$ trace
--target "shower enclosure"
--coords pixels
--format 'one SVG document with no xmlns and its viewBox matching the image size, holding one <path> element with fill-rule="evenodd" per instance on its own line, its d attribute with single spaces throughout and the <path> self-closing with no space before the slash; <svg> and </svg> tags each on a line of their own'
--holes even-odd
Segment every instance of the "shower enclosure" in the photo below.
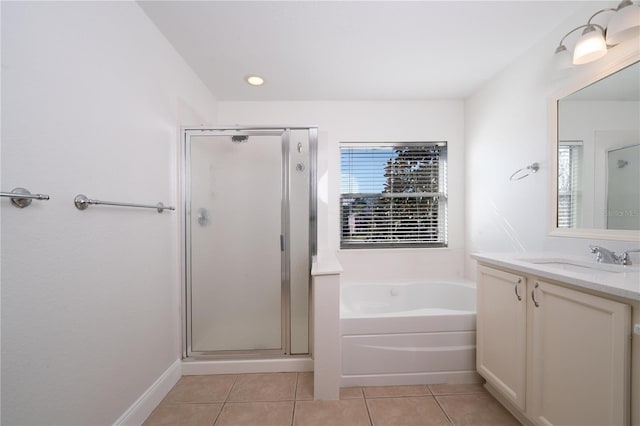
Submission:
<svg viewBox="0 0 640 426">
<path fill-rule="evenodd" d="M 315 253 L 316 230 L 315 181 L 317 138 L 317 129 L 313 127 L 273 127 L 201 128 L 183 128 L 182 159 L 183 178 L 182 187 L 184 262 L 184 356 L 216 358 L 271 357 L 305 354 L 309 353 L 309 292 L 311 256 Z"/>
<path fill-rule="evenodd" d="M 636 143 L 626 146 L 612 148 L 606 151 L 607 171 L 606 199 L 607 205 L 607 229 L 640 230 L 640 191 L 637 186 L 640 181 L 640 144 Z"/>
</svg>

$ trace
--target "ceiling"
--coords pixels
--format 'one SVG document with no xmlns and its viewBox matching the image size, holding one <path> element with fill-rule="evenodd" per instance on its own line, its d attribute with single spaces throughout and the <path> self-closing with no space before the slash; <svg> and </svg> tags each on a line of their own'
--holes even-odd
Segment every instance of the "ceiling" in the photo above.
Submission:
<svg viewBox="0 0 640 426">
<path fill-rule="evenodd" d="M 394 100 L 463 99 L 474 93 L 480 86 L 573 14 L 582 9 L 588 1 L 280 1 L 139 1 L 140 6 L 204 82 L 218 100 Z M 267 82 L 261 87 L 250 87 L 243 79 L 250 74 L 260 74 Z"/>
</svg>

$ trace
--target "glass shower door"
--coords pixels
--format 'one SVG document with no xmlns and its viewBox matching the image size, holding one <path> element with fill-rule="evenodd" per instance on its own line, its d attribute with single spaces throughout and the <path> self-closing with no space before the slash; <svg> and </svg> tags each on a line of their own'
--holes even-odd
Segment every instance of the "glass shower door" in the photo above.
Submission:
<svg viewBox="0 0 640 426">
<path fill-rule="evenodd" d="M 188 207 L 187 232 L 190 237 L 188 247 L 190 290 L 188 295 L 191 304 L 190 327 L 190 353 L 228 353 L 252 351 L 286 353 L 286 301 L 283 245 L 283 191 L 285 191 L 283 172 L 283 131 L 261 133 L 190 136 L 187 151 L 190 201 Z"/>
<path fill-rule="evenodd" d="M 634 230 L 640 230 L 640 190 L 637 185 L 640 180 L 640 144 L 631 145 L 607 151 L 607 229 Z"/>
</svg>

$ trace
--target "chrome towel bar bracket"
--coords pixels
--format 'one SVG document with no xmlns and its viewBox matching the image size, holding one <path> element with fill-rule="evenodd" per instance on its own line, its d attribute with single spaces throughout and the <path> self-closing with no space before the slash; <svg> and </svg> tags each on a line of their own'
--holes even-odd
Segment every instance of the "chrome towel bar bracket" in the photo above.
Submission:
<svg viewBox="0 0 640 426">
<path fill-rule="evenodd" d="M 86 196 L 82 194 L 78 194 L 74 199 L 74 204 L 79 210 L 83 210 L 87 209 L 89 205 L 103 205 L 118 206 L 140 208 L 151 208 L 156 209 L 158 213 L 162 213 L 165 210 L 175 210 L 175 207 L 171 206 L 165 206 L 161 201 L 155 205 L 126 203 L 120 202 L 105 201 L 90 199 Z"/>
<path fill-rule="evenodd" d="M 27 189 L 18 187 L 19 188 L 15 188 L 10 192 L 0 192 L 0 197 L 7 197 L 11 198 L 11 203 L 16 207 L 20 208 L 24 208 L 30 205 L 34 199 L 37 200 L 48 200 L 50 199 L 49 195 L 41 194 L 31 194 Z"/>
</svg>

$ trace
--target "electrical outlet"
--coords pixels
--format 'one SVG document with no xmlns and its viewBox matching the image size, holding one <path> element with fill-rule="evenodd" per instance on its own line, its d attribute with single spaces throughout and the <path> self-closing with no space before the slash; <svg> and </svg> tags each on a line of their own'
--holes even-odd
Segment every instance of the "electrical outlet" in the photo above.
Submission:
<svg viewBox="0 0 640 426">
<path fill-rule="evenodd" d="M 640 323 L 635 323 L 633 329 L 634 334 L 635 334 L 640 336 Z"/>
</svg>

